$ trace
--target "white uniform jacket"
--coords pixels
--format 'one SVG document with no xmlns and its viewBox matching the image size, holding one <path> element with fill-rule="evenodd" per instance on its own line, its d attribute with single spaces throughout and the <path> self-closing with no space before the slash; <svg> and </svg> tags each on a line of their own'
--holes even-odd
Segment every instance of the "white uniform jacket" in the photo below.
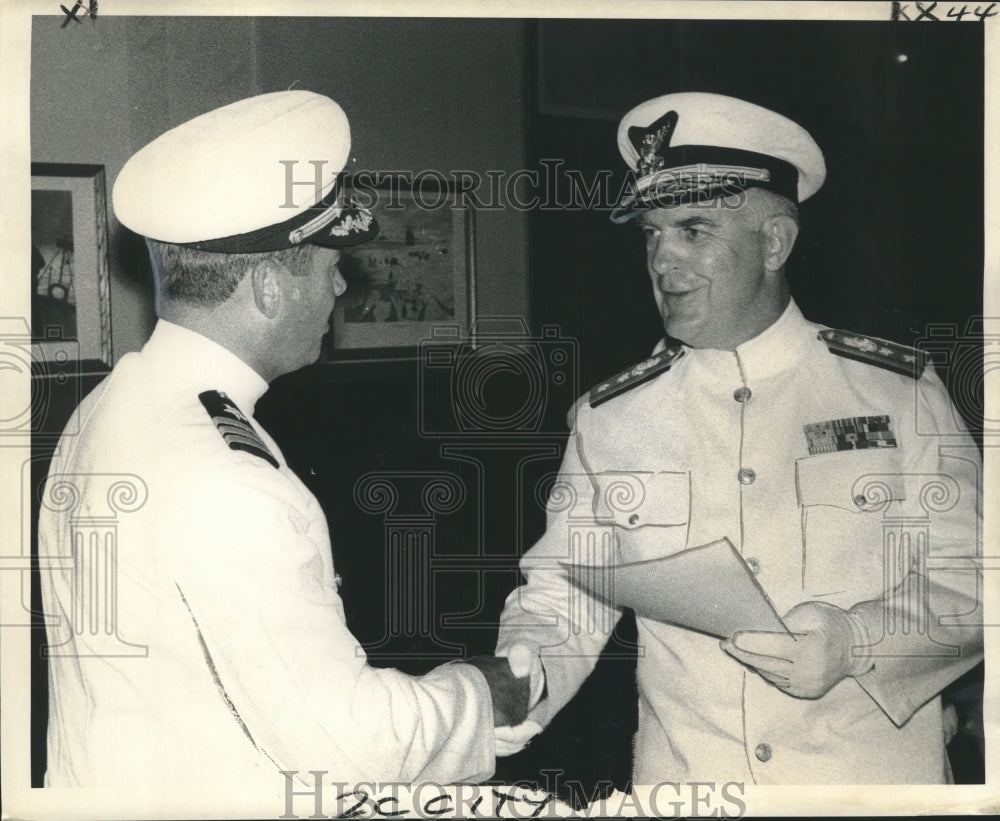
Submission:
<svg viewBox="0 0 1000 821">
<path fill-rule="evenodd" d="M 869 632 L 874 667 L 861 677 L 844 679 L 818 700 L 798 699 L 777 689 L 722 651 L 716 637 L 638 617 L 639 726 L 634 749 L 634 782 L 730 780 L 766 784 L 845 783 L 935 783 L 948 779 L 939 691 L 981 659 L 981 577 L 976 568 L 980 530 L 981 459 L 930 365 L 919 379 L 836 355 L 817 336 L 822 327 L 806 321 L 793 302 L 775 324 L 734 351 L 686 349 L 668 370 L 594 408 L 581 400 L 557 484 L 549 500 L 547 532 L 521 560 L 527 584 L 511 593 L 502 615 L 498 651 L 519 640 L 541 649 L 548 693 L 531 713 L 520 741 L 564 706 L 590 671 L 621 613 L 568 583 L 556 560 L 625 562 L 653 558 L 728 537 L 741 553 L 781 615 L 805 600 L 827 602 L 859 614 Z M 859 435 L 874 440 L 857 447 L 850 433 L 864 423 L 879 433 Z M 841 451 L 828 445 L 846 431 Z"/>
<path fill-rule="evenodd" d="M 372 667 L 346 625 L 331 556 L 327 524 L 317 501 L 286 465 L 276 444 L 250 417 L 267 384 L 234 354 L 199 335 L 161 320 L 142 352 L 127 355 L 80 407 L 60 441 L 45 487 L 39 533 L 45 613 L 49 615 L 50 693 L 47 786 L 110 786 L 167 790 L 210 785 L 247 785 L 271 779 L 280 793 L 285 785 L 281 771 L 297 771 L 306 787 L 315 786 L 311 771 L 324 771 L 323 782 L 484 780 L 495 767 L 490 693 L 484 676 L 469 665 L 448 665 L 420 678 Z"/>
</svg>

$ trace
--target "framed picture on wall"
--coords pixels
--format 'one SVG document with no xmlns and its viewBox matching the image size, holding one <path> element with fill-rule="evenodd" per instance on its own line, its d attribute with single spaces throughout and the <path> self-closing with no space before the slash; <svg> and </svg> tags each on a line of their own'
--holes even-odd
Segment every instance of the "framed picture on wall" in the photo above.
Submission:
<svg viewBox="0 0 1000 821">
<path fill-rule="evenodd" d="M 72 164 L 33 164 L 31 195 L 31 337 L 33 361 L 43 370 L 47 363 L 63 364 L 67 357 L 111 366 L 112 359 L 111 319 L 105 174 L 103 166 Z"/>
<path fill-rule="evenodd" d="M 358 205 L 372 209 L 381 229 L 375 240 L 342 249 L 340 268 L 349 288 L 336 302 L 327 351 L 327 361 L 356 361 L 370 359 L 410 359 L 418 356 L 418 343 L 431 337 L 436 326 L 445 325 L 468 330 L 475 316 L 475 251 L 473 214 L 470 208 L 462 207 L 451 187 L 431 178 L 413 186 L 395 177 L 388 181 L 360 175 L 346 180 L 344 193 L 354 197 Z"/>
</svg>

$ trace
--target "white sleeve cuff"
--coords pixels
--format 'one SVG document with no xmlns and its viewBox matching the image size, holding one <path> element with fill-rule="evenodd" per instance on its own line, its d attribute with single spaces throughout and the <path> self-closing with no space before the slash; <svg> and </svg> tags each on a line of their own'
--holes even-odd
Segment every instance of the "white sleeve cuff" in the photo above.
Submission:
<svg viewBox="0 0 1000 821">
<path fill-rule="evenodd" d="M 523 749 L 531 739 L 542 731 L 542 727 L 534 721 L 529 719 L 514 727 L 507 726 L 494 728 L 495 744 L 495 750 L 498 757 L 513 755 Z"/>
</svg>

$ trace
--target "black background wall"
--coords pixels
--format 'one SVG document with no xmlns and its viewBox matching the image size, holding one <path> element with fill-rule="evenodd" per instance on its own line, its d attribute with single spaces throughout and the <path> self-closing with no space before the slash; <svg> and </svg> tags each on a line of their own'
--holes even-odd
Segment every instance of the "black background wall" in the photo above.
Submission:
<svg viewBox="0 0 1000 821">
<path fill-rule="evenodd" d="M 872 24 L 559 20 L 526 23 L 524 117 L 529 170 L 554 159 L 589 179 L 607 168 L 615 192 L 625 175 L 614 142 L 618 119 L 630 106 L 667 91 L 700 90 L 732 94 L 786 113 L 812 132 L 826 154 L 829 176 L 825 188 L 802 207 L 803 230 L 788 269 L 795 297 L 810 319 L 914 344 L 924 336 L 929 323 L 952 325 L 961 336 L 970 318 L 982 314 L 983 228 L 983 39 L 981 26 Z M 403 363 L 319 364 L 277 380 L 259 405 L 257 418 L 277 439 L 290 463 L 320 500 L 328 516 L 349 624 L 375 663 L 419 673 L 450 657 L 492 651 L 502 600 L 517 582 L 516 560 L 545 527 L 541 501 L 559 461 L 566 433 L 564 417 L 574 394 L 645 356 L 661 334 L 649 291 L 639 233 L 630 226 L 613 226 L 601 208 L 537 208 L 529 215 L 527 327 L 524 356 L 541 358 L 542 390 L 518 364 L 494 371 L 480 396 L 497 420 L 534 401 L 541 414 L 529 423 L 439 426 L 429 433 L 427 421 L 470 399 L 456 392 L 447 369 L 430 372 L 419 358 Z M 546 783 L 545 769 L 560 769 L 588 793 L 601 779 L 623 786 L 630 773 L 631 735 L 635 727 L 634 626 L 626 616 L 592 678 L 548 730 L 522 754 L 498 761 L 498 778 Z M 966 711 L 968 732 L 951 745 L 959 781 L 982 781 L 983 771 L 975 736 L 982 668 L 952 690 Z M 973 358 L 961 383 L 946 369 L 942 372 L 974 431 L 982 426 L 981 348 L 959 338 L 953 343 Z M 33 753 L 36 784 L 44 768 L 44 665 L 37 664 Z M 394 486 L 400 496 L 395 507 L 381 505 L 380 482 Z M 556 347 L 569 352 L 570 360 L 556 368 L 549 357 Z M 39 443 L 37 479 L 44 475 L 46 445 Z M 66 416 L 50 412 L 46 424 L 57 427 Z M 558 326 L 558 337 L 545 337 L 545 326 Z M 438 481 L 429 503 L 425 487 Z"/>
</svg>

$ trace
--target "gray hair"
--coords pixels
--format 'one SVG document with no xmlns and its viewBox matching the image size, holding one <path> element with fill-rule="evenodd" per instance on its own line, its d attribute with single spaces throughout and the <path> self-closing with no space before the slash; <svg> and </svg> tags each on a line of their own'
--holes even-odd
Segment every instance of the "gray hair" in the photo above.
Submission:
<svg viewBox="0 0 1000 821">
<path fill-rule="evenodd" d="M 798 208 L 796 204 L 789 199 L 766 189 L 754 186 L 749 188 L 745 192 L 747 196 L 746 205 L 752 212 L 758 223 L 762 223 L 765 219 L 775 216 L 787 216 L 795 222 L 796 226 L 800 224 Z"/>
<path fill-rule="evenodd" d="M 207 252 L 180 245 L 146 239 L 157 284 L 157 306 L 165 299 L 175 300 L 202 307 L 215 307 L 230 298 L 244 278 L 247 271 L 260 262 L 269 258 L 276 260 L 295 272 L 315 247 L 308 243 L 277 251 L 241 254 Z"/>
</svg>

